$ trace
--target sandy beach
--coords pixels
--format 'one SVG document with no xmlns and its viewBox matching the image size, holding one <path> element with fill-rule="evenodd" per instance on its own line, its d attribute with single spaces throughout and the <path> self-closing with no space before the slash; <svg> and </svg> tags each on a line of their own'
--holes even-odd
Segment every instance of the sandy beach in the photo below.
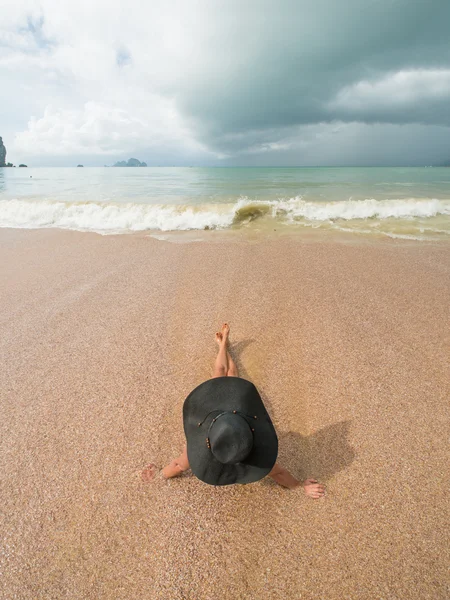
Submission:
<svg viewBox="0 0 450 600">
<path fill-rule="evenodd" d="M 0 230 L 0 510 L 1 514 L 0 597 L 7 599 L 221 600 L 298 599 L 442 600 L 449 597 L 448 397 L 449 386 L 450 249 L 449 244 L 322 236 L 298 240 L 288 237 L 260 240 L 212 233 L 199 243 L 181 235 L 181 243 L 155 240 L 145 235 L 104 236 L 67 230 Z M 291 492 L 268 478 L 247 486 L 208 487 L 189 472 L 169 481 L 142 482 L 139 471 L 152 461 L 162 468 L 183 449 L 182 406 L 187 393 L 211 375 L 216 349 L 214 334 L 225 320 L 231 324 L 231 350 L 242 375 L 258 387 L 279 435 L 279 462 L 298 478 L 315 477 L 328 486 L 326 497 L 317 501 L 306 497 L 301 488 Z"/>
</svg>

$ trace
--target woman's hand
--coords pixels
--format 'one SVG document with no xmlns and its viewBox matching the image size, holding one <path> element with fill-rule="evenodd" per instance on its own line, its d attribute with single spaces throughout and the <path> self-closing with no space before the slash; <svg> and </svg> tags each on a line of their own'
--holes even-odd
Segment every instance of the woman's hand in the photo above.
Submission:
<svg viewBox="0 0 450 600">
<path fill-rule="evenodd" d="M 316 499 L 324 496 L 326 492 L 325 491 L 325 487 L 323 484 L 319 484 L 317 480 L 313 479 L 308 479 L 303 482 L 304 491 L 306 495 L 310 496 Z"/>
</svg>

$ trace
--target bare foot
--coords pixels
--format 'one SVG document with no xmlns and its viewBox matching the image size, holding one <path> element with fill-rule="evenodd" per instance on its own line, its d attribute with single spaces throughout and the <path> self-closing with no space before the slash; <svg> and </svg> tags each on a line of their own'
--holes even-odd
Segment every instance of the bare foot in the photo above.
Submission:
<svg viewBox="0 0 450 600">
<path fill-rule="evenodd" d="M 146 482 L 149 482 L 153 480 L 156 474 L 157 470 L 157 468 L 155 464 L 149 464 L 142 470 L 141 475 L 142 480 Z"/>
<path fill-rule="evenodd" d="M 306 495 L 310 496 L 316 499 L 325 496 L 325 487 L 323 484 L 319 484 L 316 479 L 308 479 L 303 482 L 304 491 Z"/>
<path fill-rule="evenodd" d="M 221 332 L 217 332 L 215 335 L 215 339 L 218 345 L 220 346 L 222 342 L 223 337 Z"/>
<path fill-rule="evenodd" d="M 223 342 L 226 343 L 228 342 L 228 337 L 230 332 L 230 328 L 228 324 L 226 323 L 224 323 L 221 329 Z"/>
</svg>

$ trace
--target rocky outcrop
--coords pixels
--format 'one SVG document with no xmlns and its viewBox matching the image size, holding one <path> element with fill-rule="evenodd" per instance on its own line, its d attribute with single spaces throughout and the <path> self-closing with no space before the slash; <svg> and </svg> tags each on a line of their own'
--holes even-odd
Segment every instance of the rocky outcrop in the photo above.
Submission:
<svg viewBox="0 0 450 600">
<path fill-rule="evenodd" d="M 6 148 L 3 143 L 2 137 L 0 137 L 0 167 L 5 167 L 6 165 Z"/>
<path fill-rule="evenodd" d="M 112 166 L 117 167 L 147 167 L 147 165 L 145 162 L 141 162 L 137 159 L 135 158 L 131 158 L 127 161 L 119 161 L 117 162 Z"/>
</svg>

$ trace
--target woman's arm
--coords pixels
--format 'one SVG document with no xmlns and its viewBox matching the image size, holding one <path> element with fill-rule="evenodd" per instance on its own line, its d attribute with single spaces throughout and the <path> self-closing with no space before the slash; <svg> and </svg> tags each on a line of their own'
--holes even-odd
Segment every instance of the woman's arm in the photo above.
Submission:
<svg viewBox="0 0 450 600">
<path fill-rule="evenodd" d="M 271 477 L 279 484 L 290 489 L 293 489 L 301 485 L 301 482 L 292 476 L 287 470 L 277 463 L 276 462 L 273 468 L 269 475 Z"/>
<path fill-rule="evenodd" d="M 316 479 L 307 479 L 302 483 L 291 475 L 287 470 L 277 463 L 276 463 L 269 475 L 279 484 L 290 489 L 294 489 L 302 485 L 303 485 L 306 494 L 314 498 L 319 498 L 325 496 L 325 487 L 323 484 L 319 484 Z"/>
</svg>

